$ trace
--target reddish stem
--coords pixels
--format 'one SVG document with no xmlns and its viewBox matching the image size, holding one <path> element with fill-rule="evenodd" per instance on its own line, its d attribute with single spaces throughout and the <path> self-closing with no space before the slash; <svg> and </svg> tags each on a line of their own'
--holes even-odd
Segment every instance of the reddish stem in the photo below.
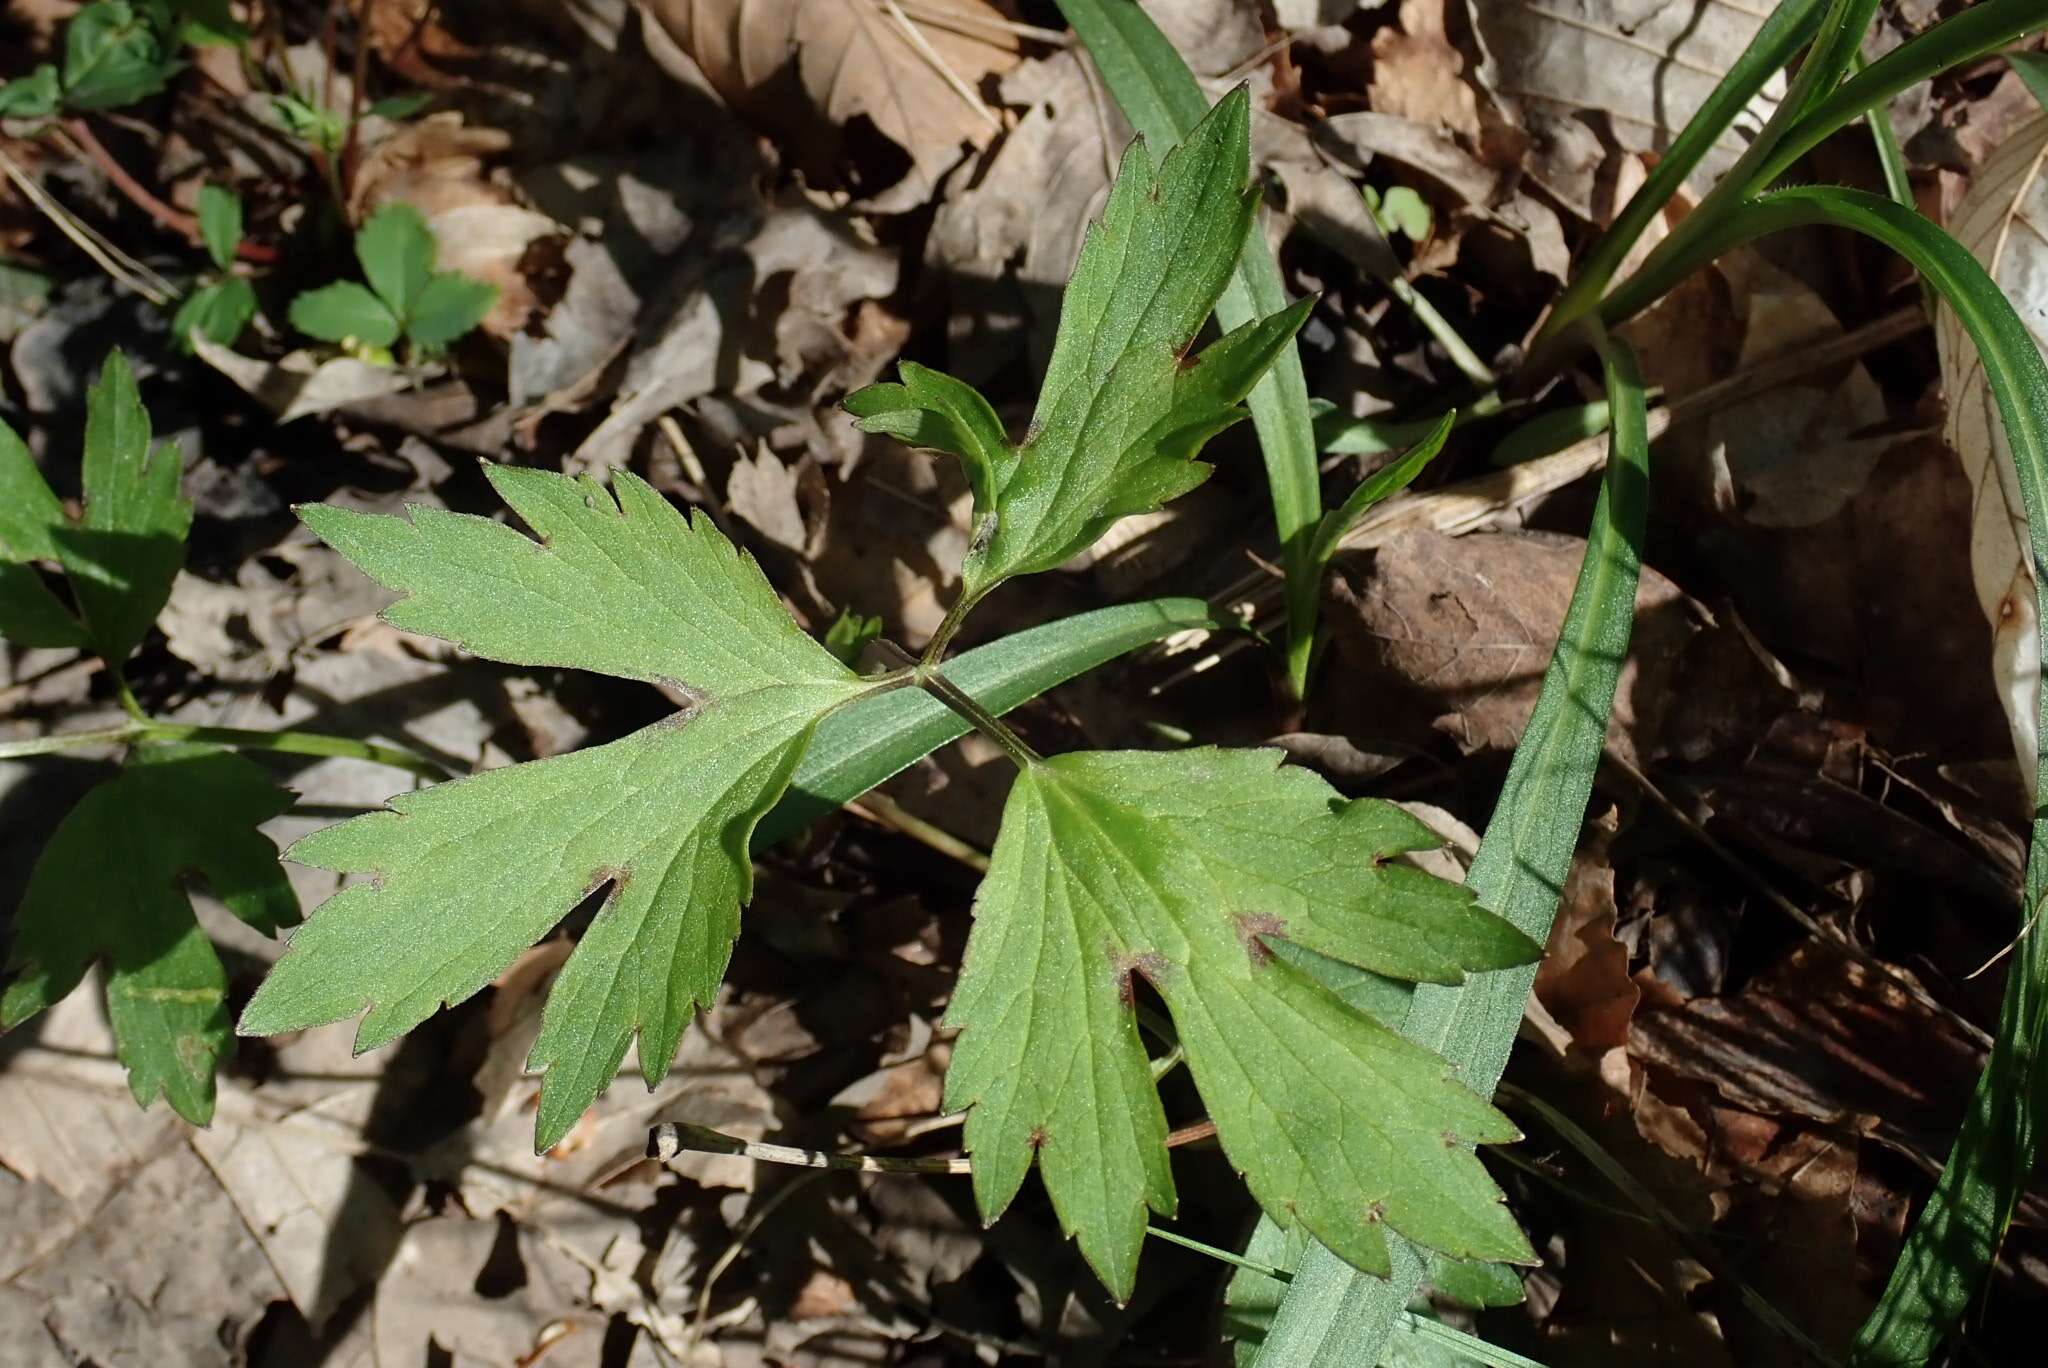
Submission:
<svg viewBox="0 0 2048 1368">
<path fill-rule="evenodd" d="M 64 129 L 124 196 L 159 224 L 181 234 L 196 245 L 203 240 L 198 219 L 166 203 L 130 174 L 99 141 L 83 118 L 73 117 L 64 121 Z M 236 255 L 239 259 L 259 264 L 275 263 L 279 258 L 277 248 L 244 240 L 238 246 Z"/>
</svg>

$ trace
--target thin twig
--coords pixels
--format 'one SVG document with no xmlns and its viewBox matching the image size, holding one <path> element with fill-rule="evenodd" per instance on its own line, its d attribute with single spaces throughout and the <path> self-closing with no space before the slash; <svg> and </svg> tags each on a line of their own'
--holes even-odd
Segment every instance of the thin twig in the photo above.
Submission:
<svg viewBox="0 0 2048 1368">
<path fill-rule="evenodd" d="M 62 130 L 78 151 L 101 171 L 121 194 L 158 224 L 179 234 L 195 245 L 202 241 L 203 234 L 197 218 L 166 203 L 138 180 L 103 146 L 82 116 L 63 120 Z M 237 246 L 236 255 L 239 259 L 259 264 L 275 263 L 280 257 L 276 247 L 244 240 Z"/>
<path fill-rule="evenodd" d="M 929 64 L 955 94 L 994 132 L 1002 132 L 1002 122 L 932 46 L 922 32 L 902 10 L 897 0 L 882 0 L 883 6 L 917 53 Z"/>
<path fill-rule="evenodd" d="M 177 298 L 177 291 L 159 275 L 107 242 L 59 203 L 4 150 L 0 148 L 0 170 L 59 230 L 117 281 L 158 307 L 166 307 Z"/>
</svg>

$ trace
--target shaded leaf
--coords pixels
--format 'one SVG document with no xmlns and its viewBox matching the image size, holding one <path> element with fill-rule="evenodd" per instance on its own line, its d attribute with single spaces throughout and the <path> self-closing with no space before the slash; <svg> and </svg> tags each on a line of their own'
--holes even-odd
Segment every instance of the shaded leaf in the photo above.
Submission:
<svg viewBox="0 0 2048 1368">
<path fill-rule="evenodd" d="M 125 357 L 118 351 L 108 354 L 99 380 L 88 391 L 83 470 L 84 509 L 77 525 L 58 528 L 53 537 L 97 650 L 109 663 L 119 666 L 140 642 L 168 598 L 173 580 L 182 564 L 193 508 L 180 492 L 182 464 L 175 445 L 151 453 L 151 424 Z"/>
<path fill-rule="evenodd" d="M 96 0 L 79 11 L 67 25 L 63 80 L 65 105 L 84 111 L 109 109 L 131 104 L 161 91 L 180 67 L 168 54 L 164 37 L 147 6 L 137 6 L 125 0 Z"/>
<path fill-rule="evenodd" d="M 355 237 L 356 254 L 371 287 L 395 317 L 403 321 L 411 316 L 433 276 L 438 244 L 420 212 L 409 204 L 399 202 L 384 205 L 369 216 Z"/>
<path fill-rule="evenodd" d="M 144 1107 L 162 1095 L 181 1116 L 202 1126 L 212 1117 L 215 1060 L 229 1041 L 225 971 L 194 917 L 182 882 L 194 870 L 237 916 L 260 931 L 272 932 L 298 920 L 297 903 L 271 844 L 255 827 L 287 810 L 292 796 L 274 786 L 257 766 L 236 755 L 194 747 L 138 748 L 122 774 L 91 791 L 62 822 L 37 861 L 16 920 L 8 967 L 17 974 L 0 999 L 0 1028 L 13 1028 L 69 994 L 96 960 L 108 964 L 107 1006 L 131 1089 Z"/>
<path fill-rule="evenodd" d="M 231 269 L 244 234 L 243 206 L 240 196 L 228 189 L 209 183 L 202 187 L 199 194 L 198 215 L 203 241 L 216 267 L 223 272 Z"/>
<path fill-rule="evenodd" d="M 195 329 L 220 346 L 232 347 L 257 312 L 257 301 L 252 285 L 240 277 L 229 276 L 195 291 L 183 303 L 172 320 L 172 332 L 186 349 L 190 350 L 189 335 Z"/>
</svg>

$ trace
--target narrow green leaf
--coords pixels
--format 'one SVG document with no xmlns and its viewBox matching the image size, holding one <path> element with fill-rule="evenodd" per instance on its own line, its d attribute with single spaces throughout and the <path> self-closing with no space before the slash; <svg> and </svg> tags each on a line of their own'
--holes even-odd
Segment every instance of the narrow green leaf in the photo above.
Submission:
<svg viewBox="0 0 2048 1368">
<path fill-rule="evenodd" d="M 2048 1087 L 2048 941 L 2030 915 L 2008 973 L 1997 1038 L 1944 1171 L 1907 1240 L 1883 1297 L 1858 1335 L 1853 1364 L 1899 1365 L 1925 1363 L 1953 1330 L 1983 1283 L 2040 1151 L 2040 1117 Z M 1706 242 L 1717 253 L 1781 229 L 1822 224 L 1866 234 L 1905 257 L 1954 311 L 1977 349 L 2001 416 L 2024 504 L 2037 594 L 2048 592 L 2048 368 L 2009 300 L 1966 249 L 1918 214 L 1883 197 L 1844 189 L 1809 187 L 1769 194 L 1728 219 Z M 2025 907 L 2040 908 L 2048 886 L 2048 768 L 2038 752 Z M 2048 743 L 2048 695 L 2043 695 L 2040 739 Z M 2042 632 L 2048 644 L 2048 598 L 2042 599 Z"/>
<path fill-rule="evenodd" d="M 52 538 L 78 599 L 84 621 L 101 656 L 117 668 L 142 639 L 167 600 L 182 559 L 193 507 L 180 493 L 182 463 L 175 445 L 151 452 L 151 424 L 125 357 L 117 350 L 108 355 L 98 381 L 88 390 L 83 472 L 84 510 L 79 524 L 57 528 Z"/>
<path fill-rule="evenodd" d="M 1367 511 L 1406 487 L 1442 450 L 1456 422 L 1457 412 L 1454 408 L 1445 414 L 1430 432 L 1400 458 L 1383 467 L 1360 484 L 1339 508 L 1326 515 L 1319 526 L 1313 544 L 1313 561 L 1320 569 L 1327 566 L 1343 537 Z"/>
<path fill-rule="evenodd" d="M 1517 1138 L 1511 1123 L 1446 1075 L 1445 1063 L 1352 1008 L 1270 947 L 1280 939 L 1378 972 L 1456 982 L 1467 972 L 1529 961 L 1540 950 L 1453 886 L 1389 858 L 1438 844 L 1428 829 L 1389 803 L 1342 800 L 1315 774 L 1279 764 L 1279 752 L 1201 750 L 1173 752 L 1082 752 L 1036 763 L 1020 774 L 1007 805 L 947 1023 L 961 1028 L 946 1080 L 946 1109 L 971 1108 L 965 1133 L 980 1211 L 991 1221 L 1009 1205 L 1034 1157 L 1062 1222 L 1113 1295 L 1129 1296 L 1149 1209 L 1170 1215 L 1175 1201 L 1165 1122 L 1132 1009 L 1133 975 L 1144 977 L 1165 1001 L 1222 1146 L 1267 1211 L 1338 1246 L 1356 1265 L 1386 1267 L 1385 1227 L 1465 1257 L 1533 1261 L 1533 1255 L 1469 1146 Z"/>
<path fill-rule="evenodd" d="M 970 729 L 960 716 L 924 690 L 902 689 L 857 700 L 822 722 L 783 801 L 756 831 L 757 851 L 784 839 L 882 783 Z M 1183 631 L 1221 627 L 1204 600 L 1171 598 L 1100 609 L 1018 633 L 949 659 L 940 673 L 996 717 L 1129 651 Z"/>
<path fill-rule="evenodd" d="M 372 289 L 398 320 L 410 319 L 434 274 L 438 243 L 421 213 L 408 203 L 394 202 L 377 209 L 356 233 L 356 254 Z"/>
<path fill-rule="evenodd" d="M 337 282 L 296 295 L 288 309 L 288 317 L 293 327 L 310 336 L 339 345 L 354 341 L 388 348 L 397 342 L 402 329 L 399 320 L 378 297 L 356 282 Z"/>
<path fill-rule="evenodd" d="M 1289 679 L 1297 696 L 1305 692 L 1321 588 L 1308 560 L 1310 537 L 1322 511 L 1319 466 L 1308 395 L 1298 349 L 1288 346 L 1247 398 L 1261 444 L 1286 581 Z M 1207 113 L 1207 102 L 1190 69 L 1142 8 L 1125 0 L 1056 0 L 1060 10 L 1081 40 L 1129 123 L 1155 147 L 1166 148 L 1186 137 Z M 1217 321 L 1225 330 L 1276 313 L 1289 303 L 1277 262 L 1262 233 L 1252 232 L 1245 240 L 1230 284 L 1215 304 Z"/>
<path fill-rule="evenodd" d="M 499 297 L 498 287 L 457 272 L 440 272 L 432 276 L 418 295 L 406 324 L 406 335 L 416 344 L 431 351 L 440 349 L 473 331 L 491 311 Z"/>
<path fill-rule="evenodd" d="M 1593 517 L 1582 567 L 1537 704 L 1466 882 L 1477 898 L 1539 944 L 1546 939 L 1584 817 L 1631 631 L 1647 507 L 1648 462 L 1647 403 L 1631 352 L 1613 340 L 1603 350 L 1608 396 L 1615 419 L 1606 478 Z M 1320 1245 L 1307 1250 L 1269 1329 L 1260 1360 L 1289 1368 L 1329 1368 L 1379 1362 L 1426 1270 L 1419 1251 L 1399 1240 L 1390 1242 L 1391 1277 L 1366 1277 Z M 1461 988 L 1418 986 L 1403 1035 L 1451 1060 L 1463 1081 L 1485 1096 L 1498 1084 L 1533 981 L 1534 968 L 1516 968 L 1474 978 Z"/>
<path fill-rule="evenodd" d="M 358 817 L 305 838 L 286 854 L 299 863 L 371 878 L 334 896 L 309 919 L 247 1007 L 238 1030 L 261 1035 L 338 1021 L 368 1009 L 357 1034 L 358 1051 L 379 1047 L 481 989 L 585 899 L 603 889 L 606 900 L 551 990 L 528 1067 L 544 1071 L 535 1150 L 551 1148 L 608 1085 L 637 1035 L 641 1073 L 650 1086 L 664 1077 L 693 1014 L 711 1001 L 723 976 L 752 883 L 747 848 L 754 824 L 778 799 L 818 718 L 862 687 L 848 682 L 770 687 L 719 699 L 607 745 L 395 796 L 386 811 Z"/>
<path fill-rule="evenodd" d="M 119 776 L 94 789 L 66 816 L 37 860 L 15 922 L 8 967 L 16 973 L 0 1000 L 0 1029 L 17 1026 L 71 993 L 94 962 L 106 961 L 108 1013 L 135 1098 L 145 1107 L 161 1094 L 180 1116 L 203 1126 L 214 1109 L 214 1062 L 229 1040 L 225 973 L 189 904 L 184 882 L 195 870 L 238 917 L 262 932 L 275 931 L 298 920 L 298 906 L 272 845 L 255 827 L 285 811 L 292 800 L 252 763 L 234 754 L 183 746 L 141 748 Z"/>
<path fill-rule="evenodd" d="M 1609 424 L 1609 405 L 1602 399 L 1543 413 L 1519 425 L 1499 441 L 1492 454 L 1491 463 L 1497 467 L 1506 467 L 1549 455 L 1606 431 Z"/>
<path fill-rule="evenodd" d="M 209 183 L 200 188 L 198 214 L 203 241 L 216 267 L 224 273 L 232 268 L 244 234 L 243 204 L 240 196 L 231 190 Z"/>
<path fill-rule="evenodd" d="M 491 485 L 540 541 L 488 518 L 419 506 L 408 507 L 408 517 L 372 515 L 328 505 L 304 505 L 297 511 L 311 530 L 381 583 L 405 595 L 382 614 L 395 627 L 448 641 L 475 655 L 517 665 L 571 668 L 729 695 L 777 684 L 838 683 L 854 676 L 792 621 L 753 559 L 736 549 L 701 513 L 688 520 L 656 490 L 628 472 L 618 475 L 610 492 L 592 478 L 484 464 Z"/>
</svg>

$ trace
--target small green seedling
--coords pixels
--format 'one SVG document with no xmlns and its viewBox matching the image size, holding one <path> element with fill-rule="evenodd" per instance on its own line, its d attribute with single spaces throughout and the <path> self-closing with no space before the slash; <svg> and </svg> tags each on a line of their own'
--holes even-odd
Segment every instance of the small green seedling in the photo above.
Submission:
<svg viewBox="0 0 2048 1368">
<path fill-rule="evenodd" d="M 243 44 L 248 34 L 229 14 L 226 0 L 94 0 L 75 13 L 65 26 L 63 66 L 43 63 L 26 76 L 0 85 L 0 117 L 42 119 L 64 112 L 85 113 L 126 107 L 161 92 L 185 64 L 176 56 L 186 45 Z"/>
<path fill-rule="evenodd" d="M 233 346 L 257 312 L 255 291 L 247 280 L 234 273 L 234 263 L 243 238 L 243 208 L 241 198 L 231 191 L 210 184 L 201 188 L 198 213 L 202 240 L 215 269 L 183 302 L 173 319 L 172 331 L 180 346 L 190 351 L 190 336 L 194 329 L 221 346 Z"/>
<path fill-rule="evenodd" d="M 1211 473 L 1196 458 L 1209 438 L 1245 417 L 1244 398 L 1307 317 L 1306 300 L 1195 347 L 1253 224 L 1247 94 L 1227 98 L 1163 161 L 1135 142 L 1075 267 L 1030 435 L 1014 442 L 984 397 L 962 382 L 916 365 L 848 400 L 864 426 L 961 459 L 974 495 L 975 532 L 956 605 L 920 663 L 878 675 L 857 675 L 844 659 L 867 626 L 842 623 L 831 651 L 798 628 L 756 565 L 703 517 L 687 518 L 630 473 L 611 483 L 494 465 L 485 474 L 525 528 L 421 506 L 398 518 L 315 504 L 300 510 L 308 527 L 400 597 L 386 619 L 495 661 L 593 671 L 685 691 L 690 707 L 621 741 L 421 790 L 299 842 L 289 858 L 357 878 L 301 927 L 243 1014 L 239 1030 L 269 1034 L 361 1016 L 358 1048 L 381 1046 L 478 991 L 588 899 L 601 904 L 552 988 L 529 1065 L 543 1074 L 535 1144 L 552 1147 L 611 1082 L 631 1048 L 649 1085 L 666 1075 L 688 1023 L 717 993 L 751 890 L 750 839 L 824 733 L 908 688 L 935 697 L 1001 747 L 1017 767 L 947 1024 L 958 1029 L 945 1106 L 963 1111 L 981 1214 L 1000 1217 L 1035 1162 L 1063 1223 L 1112 1294 L 1131 1294 L 1149 1211 L 1173 1212 L 1177 1199 L 1156 1075 L 1185 1060 L 1231 1161 L 1275 1220 L 1301 1226 L 1363 1268 L 1386 1270 L 1390 1230 L 1459 1259 L 1531 1261 L 1533 1254 L 1471 1146 L 1514 1139 L 1514 1126 L 1422 1050 L 1323 983 L 1335 966 L 1356 981 L 1460 982 L 1468 973 L 1531 962 L 1539 948 L 1460 889 L 1398 860 L 1439 841 L 1396 805 L 1349 800 L 1272 751 L 1104 751 L 1040 757 L 963 686 L 967 661 L 944 654 L 967 612 L 1010 579 L 1060 565 L 1124 515 L 1156 508 Z"/>
<path fill-rule="evenodd" d="M 1427 240 L 1433 228 L 1433 213 L 1428 203 L 1412 187 L 1396 185 L 1382 192 L 1369 185 L 1361 187 L 1361 193 L 1383 232 L 1390 235 L 1399 233 L 1418 244 Z"/>
<path fill-rule="evenodd" d="M 355 252 L 369 286 L 344 280 L 300 294 L 290 305 L 289 321 L 303 333 L 334 344 L 363 359 L 389 364 L 401 339 L 420 352 L 435 354 L 477 327 L 498 299 L 496 287 L 455 271 L 436 271 L 437 241 L 424 219 L 413 206 L 394 202 L 374 212 L 355 236 Z"/>
<path fill-rule="evenodd" d="M 348 112 L 327 107 L 307 93 L 292 91 L 272 98 L 272 106 L 280 125 L 331 163 L 344 152 L 353 121 Z M 430 92 L 410 92 L 384 98 L 369 105 L 364 114 L 391 120 L 401 120 L 418 112 L 433 101 Z"/>
</svg>

